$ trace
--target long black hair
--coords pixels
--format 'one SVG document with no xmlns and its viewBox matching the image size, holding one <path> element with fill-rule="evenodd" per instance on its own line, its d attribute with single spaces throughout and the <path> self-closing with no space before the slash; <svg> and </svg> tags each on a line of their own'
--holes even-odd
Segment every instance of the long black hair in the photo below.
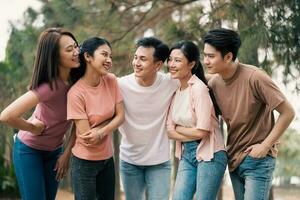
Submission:
<svg viewBox="0 0 300 200">
<path fill-rule="evenodd" d="M 73 83 L 80 79 L 85 73 L 86 69 L 86 61 L 84 55 L 84 53 L 86 53 L 91 56 L 93 57 L 95 51 L 98 47 L 104 45 L 108 45 L 111 49 L 111 46 L 109 42 L 106 39 L 98 37 L 93 37 L 86 40 L 80 45 L 79 50 L 79 54 L 80 66 L 72 71 L 71 70 L 71 75 L 72 81 Z"/>
<path fill-rule="evenodd" d="M 200 61 L 200 54 L 199 49 L 197 46 L 197 45 L 190 41 L 186 41 L 184 40 L 176 43 L 171 47 L 170 52 L 175 49 L 180 49 L 189 62 L 195 62 L 195 66 L 194 66 L 191 71 L 193 75 L 194 74 L 209 88 L 209 92 L 211 99 L 213 103 L 216 116 L 220 115 L 221 113 L 220 109 L 216 102 L 216 100 L 212 91 L 208 86 L 207 81 L 205 77 L 204 70 L 202 65 Z"/>
</svg>

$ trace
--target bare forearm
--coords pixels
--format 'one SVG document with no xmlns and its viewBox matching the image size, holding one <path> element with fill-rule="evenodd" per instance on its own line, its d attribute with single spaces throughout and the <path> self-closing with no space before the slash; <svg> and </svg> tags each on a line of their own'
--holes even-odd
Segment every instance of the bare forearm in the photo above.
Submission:
<svg viewBox="0 0 300 200">
<path fill-rule="evenodd" d="M 293 108 L 288 104 L 285 104 L 281 106 L 284 107 L 284 111 L 280 114 L 272 130 L 268 136 L 262 143 L 264 145 L 269 148 L 276 142 L 288 127 L 292 121 L 295 115 Z M 281 109 L 283 109 L 282 107 Z"/>
<path fill-rule="evenodd" d="M 75 124 L 73 124 L 71 128 L 72 128 L 72 129 L 68 135 L 66 141 L 64 145 L 65 149 L 64 147 L 64 153 L 68 154 L 69 155 L 71 154 L 71 150 L 75 143 L 76 139 L 76 133 Z"/>
<path fill-rule="evenodd" d="M 116 113 L 112 120 L 105 126 L 101 129 L 103 129 L 103 136 L 104 136 L 111 133 L 120 126 L 123 122 L 125 118 L 124 107 L 123 102 L 121 102 L 116 105 Z"/>
<path fill-rule="evenodd" d="M 189 137 L 181 134 L 175 131 L 168 131 L 168 137 L 171 139 L 178 140 L 176 141 L 186 142 L 193 141 L 198 140 L 192 137 Z"/>
<path fill-rule="evenodd" d="M 176 127 L 176 132 L 178 132 L 178 133 L 190 138 L 192 138 L 196 140 L 201 139 L 207 136 L 208 136 L 209 132 L 207 131 L 194 128 L 179 126 L 178 124 Z"/>
<path fill-rule="evenodd" d="M 116 129 L 122 124 L 124 120 L 124 116 L 120 115 L 116 115 L 107 125 L 102 128 L 105 130 L 103 134 L 104 134 L 104 136 L 111 133 Z"/>
<path fill-rule="evenodd" d="M 31 123 L 22 118 L 12 118 L 5 121 L 3 122 L 14 128 L 21 130 L 27 131 L 32 133 L 36 132 L 33 130 L 35 130 L 35 126 Z"/>
</svg>

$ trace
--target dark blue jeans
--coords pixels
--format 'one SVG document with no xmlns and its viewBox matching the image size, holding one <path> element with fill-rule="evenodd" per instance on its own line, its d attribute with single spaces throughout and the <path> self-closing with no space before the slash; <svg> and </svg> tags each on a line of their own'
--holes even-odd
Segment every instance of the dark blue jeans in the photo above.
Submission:
<svg viewBox="0 0 300 200">
<path fill-rule="evenodd" d="M 15 171 L 22 199 L 23 200 L 54 200 L 57 192 L 59 182 L 55 180 L 56 172 L 54 169 L 56 162 L 62 151 L 62 147 L 54 151 L 47 151 L 37 150 L 32 148 L 28 146 L 23 143 L 16 137 L 15 143 L 13 149 L 13 159 Z"/>
<path fill-rule="evenodd" d="M 115 180 L 115 176 L 114 161 L 112 157 L 106 160 L 94 161 L 86 160 L 78 158 L 79 157 L 72 156 L 71 172 L 72 182 L 73 191 L 75 196 L 75 200 L 114 200 Z"/>
</svg>

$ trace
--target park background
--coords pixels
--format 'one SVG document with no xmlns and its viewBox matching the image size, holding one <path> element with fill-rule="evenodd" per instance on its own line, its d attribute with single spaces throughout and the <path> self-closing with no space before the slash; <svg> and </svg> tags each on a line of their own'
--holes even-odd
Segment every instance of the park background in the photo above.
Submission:
<svg viewBox="0 0 300 200">
<path fill-rule="evenodd" d="M 139 37 L 155 35 L 170 45 L 176 41 L 184 39 L 192 40 L 198 44 L 201 51 L 203 47 L 202 37 L 211 28 L 223 27 L 238 30 L 243 43 L 238 56 L 239 62 L 252 64 L 261 67 L 271 76 L 291 102 L 296 111 L 296 118 L 290 127 L 281 138 L 280 150 L 273 182 L 273 199 L 280 200 L 295 200 L 300 196 L 300 128 L 299 117 L 300 105 L 299 100 L 300 80 L 300 0 L 159 0 L 68 0 L 0 0 L 1 25 L 0 34 L 0 111 L 16 98 L 25 92 L 30 79 L 38 35 L 47 27 L 63 27 L 73 32 L 79 42 L 91 36 L 100 36 L 106 38 L 111 42 L 113 51 L 113 71 L 116 75 L 121 76 L 132 72 L 131 63 L 135 42 Z M 18 198 L 18 190 L 11 160 L 12 138 L 14 130 L 0 123 L 0 198 Z M 57 200 L 72 199 L 69 177 L 62 182 Z M 226 173 L 219 199 L 233 199 L 230 181 Z M 120 136 L 117 132 L 114 136 L 115 152 L 115 159 L 118 163 L 118 147 Z M 122 191 L 117 177 L 117 199 L 121 199 Z M 173 160 L 175 169 L 178 161 Z M 176 173 L 172 173 L 173 181 Z M 115 168 L 118 172 L 118 164 Z"/>
</svg>

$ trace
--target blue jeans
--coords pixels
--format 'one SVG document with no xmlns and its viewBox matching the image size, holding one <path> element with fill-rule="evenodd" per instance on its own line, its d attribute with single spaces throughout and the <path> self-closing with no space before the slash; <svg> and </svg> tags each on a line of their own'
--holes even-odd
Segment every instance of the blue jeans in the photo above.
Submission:
<svg viewBox="0 0 300 200">
<path fill-rule="evenodd" d="M 222 181 L 227 164 L 228 161 L 226 151 L 219 151 L 214 154 L 214 158 L 210 161 L 198 161 L 196 158 L 196 150 L 199 143 L 195 141 L 183 143 L 184 148 L 181 160 L 180 160 L 174 189 L 173 200 L 192 200 L 196 192 L 196 200 L 215 200 Z"/>
<path fill-rule="evenodd" d="M 248 155 L 242 162 L 234 171 L 230 172 L 230 176 L 232 183 L 236 200 L 269 200 L 269 193 L 271 186 L 272 182 L 272 178 L 273 172 L 275 168 L 275 159 L 269 155 L 264 158 L 258 159 L 253 158 Z"/>
<path fill-rule="evenodd" d="M 15 171 L 22 199 L 23 200 L 54 200 L 57 192 L 59 182 L 55 180 L 56 172 L 54 170 L 57 160 L 61 153 L 62 152 L 62 148 L 52 151 L 47 151 L 37 150 L 30 147 L 23 143 L 16 137 L 13 149 L 13 159 Z"/>
<path fill-rule="evenodd" d="M 145 199 L 145 191 L 147 191 L 147 199 L 152 200 L 169 200 L 170 181 L 171 167 L 170 161 L 165 162 L 161 164 L 154 165 L 148 166 L 140 166 L 131 164 L 121 160 L 120 163 L 120 171 L 126 199 L 129 200 L 140 200 Z"/>
<path fill-rule="evenodd" d="M 71 171 L 72 185 L 75 197 L 75 200 L 114 200 L 115 180 L 115 176 L 114 161 L 112 157 L 106 160 L 94 161 L 86 160 L 78 158 L 79 157 L 72 156 Z"/>
</svg>

